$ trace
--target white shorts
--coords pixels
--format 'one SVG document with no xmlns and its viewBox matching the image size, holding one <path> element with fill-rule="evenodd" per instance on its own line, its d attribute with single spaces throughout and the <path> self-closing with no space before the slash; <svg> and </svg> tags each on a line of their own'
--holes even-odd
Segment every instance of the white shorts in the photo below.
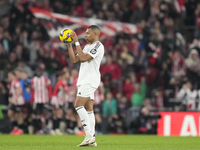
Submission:
<svg viewBox="0 0 200 150">
<path fill-rule="evenodd" d="M 96 90 L 97 89 L 90 86 L 92 85 L 88 84 L 83 84 L 85 85 L 78 85 L 77 96 L 84 97 L 90 97 L 90 99 L 94 100 L 94 93 Z"/>
</svg>

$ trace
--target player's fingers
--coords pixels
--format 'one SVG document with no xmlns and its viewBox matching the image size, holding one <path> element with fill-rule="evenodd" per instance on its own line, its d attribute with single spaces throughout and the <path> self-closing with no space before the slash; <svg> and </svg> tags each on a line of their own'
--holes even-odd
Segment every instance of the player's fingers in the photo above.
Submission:
<svg viewBox="0 0 200 150">
<path fill-rule="evenodd" d="M 72 35 L 75 36 L 76 36 L 76 34 L 72 29 Z"/>
<path fill-rule="evenodd" d="M 72 30 L 71 32 L 74 37 L 75 32 Z"/>
</svg>

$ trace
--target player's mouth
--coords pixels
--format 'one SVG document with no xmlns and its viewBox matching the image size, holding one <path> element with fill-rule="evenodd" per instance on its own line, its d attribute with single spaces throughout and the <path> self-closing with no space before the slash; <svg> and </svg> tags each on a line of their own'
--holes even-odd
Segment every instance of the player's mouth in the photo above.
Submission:
<svg viewBox="0 0 200 150">
<path fill-rule="evenodd" d="M 85 40 L 89 42 L 88 38 L 84 38 L 87 39 Z"/>
</svg>

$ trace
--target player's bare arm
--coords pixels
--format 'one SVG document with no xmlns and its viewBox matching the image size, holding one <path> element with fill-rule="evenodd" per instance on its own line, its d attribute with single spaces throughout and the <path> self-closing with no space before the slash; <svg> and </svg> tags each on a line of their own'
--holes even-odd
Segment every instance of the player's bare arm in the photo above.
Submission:
<svg viewBox="0 0 200 150">
<path fill-rule="evenodd" d="M 15 104 L 15 99 L 11 97 L 8 98 L 9 102 L 9 103 L 14 104 Z"/>
<path fill-rule="evenodd" d="M 17 87 L 16 90 L 16 96 L 17 98 L 22 95 L 22 89 L 19 87 Z"/>
<path fill-rule="evenodd" d="M 72 63 L 76 63 L 80 61 L 80 60 L 78 56 L 74 54 L 71 42 L 70 44 L 67 44 L 70 58 L 70 60 Z"/>
<path fill-rule="evenodd" d="M 79 59 L 81 62 L 85 62 L 90 60 L 94 58 L 92 56 L 88 54 L 84 54 L 80 45 L 76 45 L 76 47 Z M 72 30 L 73 38 L 74 43 L 78 42 L 78 38 L 75 32 L 73 31 Z"/>
<path fill-rule="evenodd" d="M 14 97 L 10 97 L 9 100 L 10 103 L 15 104 L 16 102 L 16 100 L 20 95 L 21 97 L 22 91 L 20 87 L 17 87 L 16 90 L 16 96 Z"/>
</svg>

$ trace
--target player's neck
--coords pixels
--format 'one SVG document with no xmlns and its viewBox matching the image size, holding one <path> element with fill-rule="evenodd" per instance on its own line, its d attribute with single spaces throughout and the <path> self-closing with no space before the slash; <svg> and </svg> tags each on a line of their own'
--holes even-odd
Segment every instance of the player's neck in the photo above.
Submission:
<svg viewBox="0 0 200 150">
<path fill-rule="evenodd" d="M 98 39 L 96 39 L 89 44 L 92 44 L 96 42 L 100 40 Z"/>
</svg>

